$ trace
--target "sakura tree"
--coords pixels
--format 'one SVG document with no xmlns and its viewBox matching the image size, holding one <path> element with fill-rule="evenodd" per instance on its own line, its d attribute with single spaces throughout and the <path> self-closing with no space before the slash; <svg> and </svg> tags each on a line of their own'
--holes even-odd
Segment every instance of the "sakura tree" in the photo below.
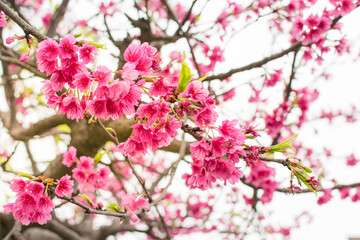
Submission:
<svg viewBox="0 0 360 240">
<path fill-rule="evenodd" d="M 299 220 L 312 214 L 301 210 L 290 225 L 280 226 L 268 220 L 271 214 L 265 207 L 273 201 L 275 194 L 287 195 L 290 206 L 294 195 L 313 194 L 312 202 L 323 205 L 335 197 L 355 202 L 360 200 L 360 182 L 347 183 L 326 172 L 333 149 L 321 142 L 309 146 L 312 136 L 304 133 L 310 128 L 318 129 L 317 120 L 331 129 L 332 120 L 356 125 L 358 108 L 354 105 L 337 108 L 318 108 L 317 101 L 327 90 L 332 67 L 340 59 L 357 59 L 358 48 L 346 34 L 346 19 L 358 13 L 359 0 L 268 0 L 232 1 L 206 0 L 178 1 L 156 0 L 82 1 L 0 0 L 0 58 L 2 65 L 1 91 L 4 98 L 0 100 L 1 138 L 0 154 L 1 178 L 7 197 L 2 198 L 3 210 L 0 214 L 0 236 L 5 239 L 130 239 L 187 239 L 192 236 L 219 239 L 245 239 L 250 236 L 276 239 L 290 236 L 292 230 L 301 227 Z M 344 166 L 354 168 L 358 163 L 357 153 L 350 149 L 341 159 Z"/>
</svg>

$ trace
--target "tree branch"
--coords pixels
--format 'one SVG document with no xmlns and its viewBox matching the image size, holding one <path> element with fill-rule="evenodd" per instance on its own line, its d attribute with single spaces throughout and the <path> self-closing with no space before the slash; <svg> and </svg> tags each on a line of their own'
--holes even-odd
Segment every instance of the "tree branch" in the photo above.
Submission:
<svg viewBox="0 0 360 240">
<path fill-rule="evenodd" d="M 72 121 L 68 119 L 67 119 L 65 115 L 53 115 L 38 122 L 26 129 L 20 127 L 13 129 L 12 128 L 9 132 L 12 138 L 16 140 L 23 141 L 27 141 L 31 139 L 36 135 L 40 135 L 61 124 L 68 123 Z"/>
<path fill-rule="evenodd" d="M 55 36 L 57 27 L 64 15 L 66 11 L 68 4 L 70 0 L 63 0 L 61 4 L 57 9 L 55 13 L 50 22 L 48 32 L 47 30 L 46 36 L 51 38 Z"/>
<path fill-rule="evenodd" d="M 260 160 L 268 162 L 274 162 L 282 165 L 286 167 L 288 167 L 290 165 L 290 161 L 282 159 L 276 159 L 264 157 L 259 157 L 259 161 Z"/>
<path fill-rule="evenodd" d="M 0 58 L 0 60 L 8 63 L 17 65 L 18 66 L 26 69 L 33 73 L 34 73 L 34 75 L 45 79 L 46 77 L 46 75 L 38 70 L 38 69 L 25 62 L 21 62 L 18 58 L 14 57 L 7 56 L 3 55 L 1 55 Z"/>
<path fill-rule="evenodd" d="M 126 219 L 124 218 L 130 216 L 128 213 L 124 212 L 112 212 L 105 210 L 97 210 L 84 204 L 83 204 L 72 197 L 68 197 L 64 195 L 63 197 L 57 196 L 59 198 L 67 201 L 84 209 L 86 214 L 95 214 L 109 216 L 117 217 L 121 219 Z"/>
<path fill-rule="evenodd" d="M 232 69 L 228 72 L 215 75 L 211 76 L 209 76 L 203 81 L 209 81 L 217 79 L 221 80 L 231 76 L 233 74 L 245 71 L 250 70 L 254 68 L 258 68 L 271 61 L 279 58 L 291 52 L 299 50 L 302 46 L 301 42 L 296 42 L 288 48 L 282 51 L 267 57 L 259 61 L 254 62 L 249 64 L 242 67 Z"/>
<path fill-rule="evenodd" d="M 23 30 L 25 34 L 31 34 L 36 37 L 39 41 L 42 41 L 48 38 L 48 37 L 41 33 L 39 31 L 29 24 L 18 15 L 6 5 L 3 1 L 4 0 L 0 0 L 0 10 L 1 10 L 10 18 L 20 26 Z"/>
<path fill-rule="evenodd" d="M 356 182 L 358 183 L 346 184 L 340 184 L 333 186 L 335 187 L 329 188 L 322 188 L 322 187 L 317 189 L 316 191 L 318 192 L 322 192 L 327 189 L 335 190 L 336 189 L 353 188 L 358 187 L 360 186 L 360 182 Z M 309 193 L 313 192 L 312 190 L 308 189 L 303 189 L 300 191 L 293 192 L 297 194 L 305 193 Z M 289 189 L 287 188 L 280 188 L 275 190 L 278 192 L 287 193 L 289 193 Z"/>
</svg>

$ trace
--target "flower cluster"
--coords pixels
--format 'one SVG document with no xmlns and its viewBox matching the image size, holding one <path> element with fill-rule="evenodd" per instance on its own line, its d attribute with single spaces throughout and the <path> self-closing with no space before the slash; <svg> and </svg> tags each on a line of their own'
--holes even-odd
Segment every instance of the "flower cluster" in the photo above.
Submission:
<svg viewBox="0 0 360 240">
<path fill-rule="evenodd" d="M 251 171 L 250 175 L 246 178 L 246 182 L 251 184 L 258 188 L 261 187 L 264 191 L 260 199 L 260 201 L 264 204 L 269 202 L 272 200 L 273 194 L 277 187 L 278 187 L 279 183 L 273 180 L 272 177 L 275 176 L 275 170 L 272 168 L 267 166 L 264 162 L 260 161 L 258 161 L 252 166 L 251 167 Z"/>
<path fill-rule="evenodd" d="M 52 212 L 55 206 L 48 194 L 49 189 L 53 189 L 55 194 L 61 197 L 65 195 L 70 195 L 73 191 L 73 186 L 74 182 L 71 180 L 69 175 L 65 175 L 54 183 L 51 179 L 44 179 L 44 177 L 40 177 L 30 180 L 16 179 L 12 180 L 11 189 L 17 196 L 16 202 L 7 204 L 4 207 L 5 213 L 13 212 L 14 219 L 20 222 L 24 225 L 28 225 L 31 223 L 35 223 L 44 224 L 52 218 L 50 213 Z M 56 186 L 54 190 L 54 185 Z"/>
<path fill-rule="evenodd" d="M 282 76 L 282 70 L 280 69 L 278 70 L 276 70 L 275 73 L 270 75 L 270 77 L 266 77 L 264 81 L 264 86 L 268 87 L 272 87 L 276 85 L 276 83 L 281 82 Z"/>
<path fill-rule="evenodd" d="M 156 51 L 158 50 L 147 43 L 144 43 L 140 45 L 137 43 L 133 43 L 128 46 L 124 52 L 124 57 L 127 62 L 124 66 L 122 71 L 120 71 L 122 76 L 124 80 L 136 80 L 139 75 L 145 76 L 151 74 L 155 71 L 161 70 L 159 65 L 161 61 L 160 53 Z"/>
<path fill-rule="evenodd" d="M 247 137 L 240 128 L 236 127 L 237 123 L 237 120 L 230 121 L 226 119 L 218 129 L 221 136 L 212 138 L 208 141 L 204 139 L 194 143 L 190 144 L 190 150 L 193 161 L 192 166 L 192 174 L 184 174 L 183 177 L 190 188 L 199 188 L 203 190 L 210 188 L 212 188 L 212 184 L 218 179 L 224 181 L 225 184 L 228 180 L 230 184 L 234 184 L 239 181 L 243 174 L 239 170 L 240 168 L 234 165 L 239 162 L 239 155 L 246 155 L 243 145 Z"/>
<path fill-rule="evenodd" d="M 78 184 L 78 189 L 82 192 L 93 192 L 97 189 L 106 189 L 108 186 L 108 182 L 110 171 L 109 167 L 106 166 L 102 168 L 94 168 L 94 159 L 90 157 L 82 156 L 79 158 L 76 157 L 76 152 L 77 152 L 76 148 L 70 146 L 67 152 L 64 153 L 62 163 L 66 166 L 70 168 L 72 164 L 76 163 L 76 167 L 72 171 L 73 175 L 72 175 L 74 179 L 78 181 L 79 185 Z M 62 177 L 65 178 L 66 176 Z"/>
<path fill-rule="evenodd" d="M 133 212 L 135 211 L 148 208 L 149 204 L 148 200 L 144 198 L 141 196 L 137 196 L 137 197 L 131 194 L 126 194 L 126 195 L 122 197 L 121 204 L 125 211 L 129 211 L 131 219 L 133 222 L 137 222 L 138 220 L 138 216 Z"/>
<path fill-rule="evenodd" d="M 12 191 L 17 193 L 17 198 L 15 202 L 7 204 L 4 207 L 5 213 L 13 212 L 14 219 L 20 222 L 24 225 L 28 225 L 31 223 L 35 223 L 44 224 L 52 218 L 50 213 L 54 208 L 55 206 L 46 192 L 44 193 L 45 188 L 44 184 L 39 182 L 27 180 L 17 179 L 13 179 L 11 187 Z"/>
<path fill-rule="evenodd" d="M 5 16 L 7 16 L 1 13 L 0 14 L 0 27 L 4 27 L 7 23 Z"/>
<path fill-rule="evenodd" d="M 287 100 L 283 102 L 275 109 L 274 109 L 272 114 L 266 114 L 265 119 L 266 129 L 269 135 L 275 138 L 277 134 L 278 134 L 280 129 L 284 126 L 284 122 L 287 118 L 287 115 L 291 109 L 292 105 L 293 104 L 289 101 Z"/>
</svg>

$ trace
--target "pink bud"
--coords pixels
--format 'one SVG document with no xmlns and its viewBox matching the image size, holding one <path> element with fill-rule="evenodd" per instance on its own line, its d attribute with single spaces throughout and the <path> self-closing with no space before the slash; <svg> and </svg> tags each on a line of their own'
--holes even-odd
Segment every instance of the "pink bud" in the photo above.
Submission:
<svg viewBox="0 0 360 240">
<path fill-rule="evenodd" d="M 21 54 L 20 59 L 18 59 L 22 62 L 28 61 L 26 60 L 28 59 L 30 52 L 30 50 L 27 50 L 25 53 Z"/>
<path fill-rule="evenodd" d="M 14 40 L 14 37 L 9 37 L 7 38 L 6 39 L 6 43 L 8 44 L 12 44 L 10 43 L 14 42 L 15 38 Z"/>
</svg>

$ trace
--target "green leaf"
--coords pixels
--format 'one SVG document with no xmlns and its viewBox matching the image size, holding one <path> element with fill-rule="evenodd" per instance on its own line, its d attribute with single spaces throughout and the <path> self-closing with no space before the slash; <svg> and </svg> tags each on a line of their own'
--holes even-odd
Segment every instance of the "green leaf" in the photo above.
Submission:
<svg viewBox="0 0 360 240">
<path fill-rule="evenodd" d="M 42 94 L 38 94 L 36 98 L 36 100 L 37 100 L 39 105 L 42 105 L 47 106 L 45 101 L 44 101 L 42 97 L 43 95 Z"/>
<path fill-rule="evenodd" d="M 184 61 L 186 56 L 184 52 L 184 56 L 182 62 L 182 66 L 180 74 L 180 77 L 177 89 L 176 88 L 176 93 L 178 94 L 184 91 L 185 91 L 186 88 L 190 80 L 193 75 L 190 73 L 190 69 L 186 62 Z"/>
<path fill-rule="evenodd" d="M 106 46 L 106 44 L 100 44 L 93 41 L 87 41 L 88 43 L 89 44 L 94 46 L 98 48 L 99 49 L 107 49 Z"/>
<path fill-rule="evenodd" d="M 295 153 L 295 149 L 292 145 L 291 140 L 294 140 L 297 136 L 297 134 L 290 138 L 276 145 L 271 146 L 269 149 L 270 152 L 275 152 L 290 153 L 284 149 L 292 149 Z M 290 154 L 292 154 L 291 152 Z"/>
<path fill-rule="evenodd" d="M 105 208 L 108 210 L 114 212 L 119 212 L 121 210 L 120 206 L 115 203 L 112 203 Z"/>
<path fill-rule="evenodd" d="M 83 194 L 79 194 L 79 196 L 83 197 L 86 201 L 92 208 L 93 204 L 93 203 L 88 196 Z"/>
<path fill-rule="evenodd" d="M 234 212 L 234 211 L 230 214 L 233 216 L 243 217 L 242 216 L 242 214 L 240 213 Z"/>
<path fill-rule="evenodd" d="M 94 158 L 94 162 L 97 163 L 101 161 L 102 157 L 106 154 L 108 154 L 106 153 L 110 150 L 104 150 L 106 151 L 102 151 L 98 152 Z"/>
<path fill-rule="evenodd" d="M 201 16 L 201 14 L 198 14 L 196 17 L 194 22 L 198 22 Z"/>
<path fill-rule="evenodd" d="M 16 173 L 21 176 L 22 177 L 23 177 L 27 178 L 31 180 L 32 179 L 33 179 L 35 178 L 31 175 L 27 173 L 19 172 Z"/>
<path fill-rule="evenodd" d="M 60 143 L 61 139 L 59 136 L 60 135 L 54 135 L 53 137 L 56 145 L 58 145 Z"/>
<path fill-rule="evenodd" d="M 62 125 L 58 125 L 57 128 L 59 131 L 66 133 L 71 133 L 71 128 L 66 124 L 60 124 Z"/>
<path fill-rule="evenodd" d="M 298 179 L 299 180 L 303 183 L 312 191 L 317 195 L 317 193 L 307 181 L 310 178 L 308 174 L 304 171 L 300 171 L 293 167 L 291 167 L 293 171 Z"/>
<path fill-rule="evenodd" d="M 75 34 L 74 37 L 77 38 L 83 35 L 85 33 L 77 33 L 79 34 Z"/>
<path fill-rule="evenodd" d="M 271 153 L 268 152 L 264 154 L 265 156 L 265 157 L 269 158 L 274 159 L 274 155 Z"/>
<path fill-rule="evenodd" d="M 254 139 L 256 138 L 252 135 L 246 135 L 247 139 Z"/>
<path fill-rule="evenodd" d="M 307 167 L 303 167 L 306 172 L 308 173 L 312 173 L 312 169 L 311 169 Z"/>
</svg>

